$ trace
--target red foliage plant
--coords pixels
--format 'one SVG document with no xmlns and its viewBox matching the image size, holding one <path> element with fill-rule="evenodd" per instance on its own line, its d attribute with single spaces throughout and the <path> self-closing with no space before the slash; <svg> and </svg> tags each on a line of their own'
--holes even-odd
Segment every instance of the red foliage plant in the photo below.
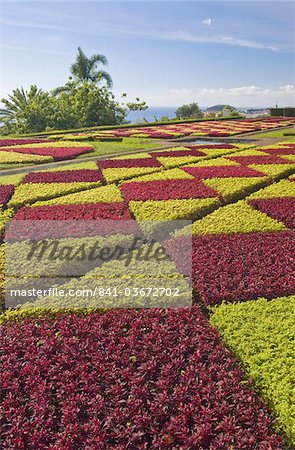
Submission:
<svg viewBox="0 0 295 450">
<path fill-rule="evenodd" d="M 39 143 L 52 142 L 52 140 L 44 139 L 30 139 L 18 138 L 15 138 L 11 139 L 0 139 L 0 147 L 5 147 L 17 145 L 23 145 Z"/>
<path fill-rule="evenodd" d="M 258 155 L 256 156 L 240 156 L 230 157 L 229 155 L 228 159 L 230 159 L 239 163 L 243 165 L 258 164 L 289 164 L 293 162 L 286 159 L 270 155 Z"/>
<path fill-rule="evenodd" d="M 12 195 L 14 191 L 14 185 L 0 185 L 0 205 L 4 205 L 8 202 Z"/>
<path fill-rule="evenodd" d="M 86 316 L 72 315 L 50 319 L 26 320 L 21 323 L 6 324 L 2 328 L 1 352 L 2 356 L 1 384 L 2 400 L 2 450 L 21 449 L 33 450 L 118 449 L 154 450 L 175 449 L 194 450 L 204 448 L 212 450 L 228 449 L 245 450 L 260 448 L 271 450 L 283 450 L 282 440 L 272 429 L 272 420 L 264 403 L 244 381 L 244 373 L 229 351 L 221 343 L 217 334 L 202 316 L 198 308 L 187 309 L 114 310 L 102 315 L 96 313 Z"/>
<path fill-rule="evenodd" d="M 244 177 L 261 177 L 266 175 L 251 168 L 240 166 L 212 166 L 210 167 L 183 167 L 182 169 L 195 177 L 199 179 L 215 178 Z"/>
<path fill-rule="evenodd" d="M 83 170 L 67 170 L 55 172 L 31 172 L 27 174 L 22 183 L 47 183 L 70 182 L 94 182 L 98 181 L 102 182 L 103 178 L 101 172 L 98 170 L 90 170 L 87 169 Z"/>
<path fill-rule="evenodd" d="M 114 168 L 123 168 L 144 167 L 161 167 L 161 163 L 156 159 L 152 157 L 150 158 L 140 158 L 128 159 L 116 160 L 112 159 L 96 161 L 100 169 Z"/>
<path fill-rule="evenodd" d="M 206 154 L 197 150 L 192 149 L 188 149 L 186 150 L 164 151 L 160 151 L 152 152 L 152 156 L 157 157 L 173 157 L 192 156 L 206 156 Z"/>
<path fill-rule="evenodd" d="M 135 222 L 132 218 L 129 211 L 124 203 L 97 203 L 95 204 L 55 205 L 52 206 L 24 207 L 18 210 L 6 232 L 6 241 L 10 242 L 27 239 L 39 239 L 50 238 L 94 236 L 131 233 L 137 230 L 137 226 Z M 124 222 L 120 225 L 120 221 L 129 221 L 126 223 Z M 65 225 L 64 221 L 69 221 Z M 24 220 L 28 222 L 25 225 Z"/>
<path fill-rule="evenodd" d="M 266 214 L 272 218 L 276 220 L 284 223 L 288 228 L 295 229 L 295 197 L 284 197 L 282 198 L 258 199 L 249 201 L 253 207 Z"/>
<path fill-rule="evenodd" d="M 294 259 L 295 249 L 295 234 L 291 231 L 272 233 L 257 233 L 193 237 L 193 279 L 195 288 L 199 294 L 202 301 L 207 305 L 219 304 L 224 300 L 237 301 L 248 300 L 260 297 L 273 298 L 295 294 L 295 263 Z"/>
<path fill-rule="evenodd" d="M 201 198 L 215 197 L 219 195 L 212 189 L 204 185 L 200 180 L 192 179 L 186 179 L 182 180 L 174 179 L 172 180 L 159 180 L 143 182 L 133 182 L 122 184 L 121 189 L 126 200 L 126 201 L 135 200 L 143 201 L 146 200 L 161 200 L 178 199 Z"/>
<path fill-rule="evenodd" d="M 10 148 L 0 147 L 0 151 L 7 151 L 20 153 L 40 155 L 43 156 L 52 156 L 56 161 L 61 160 L 74 158 L 79 155 L 90 152 L 91 152 L 95 149 L 89 146 L 84 147 L 33 147 L 29 148 L 23 147 L 14 147 Z"/>
</svg>

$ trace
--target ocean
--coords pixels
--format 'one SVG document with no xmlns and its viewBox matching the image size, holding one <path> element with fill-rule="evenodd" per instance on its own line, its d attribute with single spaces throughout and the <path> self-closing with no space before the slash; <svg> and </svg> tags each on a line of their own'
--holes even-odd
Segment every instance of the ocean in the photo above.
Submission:
<svg viewBox="0 0 295 450">
<path fill-rule="evenodd" d="M 150 107 L 144 111 L 131 111 L 128 115 L 126 119 L 129 122 L 134 123 L 143 122 L 144 117 L 148 122 L 152 122 L 155 121 L 155 116 L 158 120 L 159 119 L 164 116 L 168 116 L 170 118 L 174 118 L 175 116 L 175 112 L 177 108 L 177 106 L 175 107 Z"/>
</svg>

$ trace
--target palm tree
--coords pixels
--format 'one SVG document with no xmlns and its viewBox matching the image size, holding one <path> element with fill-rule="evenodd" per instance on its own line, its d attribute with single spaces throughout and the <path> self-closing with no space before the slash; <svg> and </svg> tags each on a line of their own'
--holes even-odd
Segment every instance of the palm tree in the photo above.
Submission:
<svg viewBox="0 0 295 450">
<path fill-rule="evenodd" d="M 104 55 L 98 54 L 94 54 L 89 59 L 83 51 L 82 51 L 81 47 L 78 47 L 78 54 L 75 62 L 71 67 L 71 73 L 77 81 L 83 82 L 83 81 L 96 83 L 101 81 L 105 81 L 108 87 L 112 87 L 112 80 L 109 74 L 103 70 L 98 70 L 97 67 L 98 64 L 107 65 L 108 63 L 107 59 Z"/>
<path fill-rule="evenodd" d="M 53 95 L 57 95 L 63 92 L 69 92 L 71 88 L 77 83 L 84 83 L 82 82 L 91 83 L 89 82 L 98 83 L 104 80 L 108 88 L 111 88 L 113 84 L 111 76 L 107 72 L 103 70 L 99 70 L 97 67 L 98 64 L 107 65 L 108 63 L 107 59 L 104 55 L 98 54 L 94 54 L 89 59 L 83 51 L 82 51 L 81 47 L 78 47 L 78 53 L 76 57 L 76 61 L 72 64 L 70 70 L 73 77 L 70 77 L 68 82 L 65 86 L 61 86 L 53 90 Z"/>
<path fill-rule="evenodd" d="M 1 101 L 5 106 L 5 108 L 0 109 L 0 115 L 8 118 L 12 118 L 19 112 L 23 111 L 29 103 L 31 101 L 35 98 L 41 96 L 43 93 L 42 89 L 38 89 L 36 85 L 32 85 L 29 90 L 30 91 L 25 91 L 23 87 L 14 89 L 11 95 L 8 95 L 8 99 L 1 99 Z"/>
</svg>

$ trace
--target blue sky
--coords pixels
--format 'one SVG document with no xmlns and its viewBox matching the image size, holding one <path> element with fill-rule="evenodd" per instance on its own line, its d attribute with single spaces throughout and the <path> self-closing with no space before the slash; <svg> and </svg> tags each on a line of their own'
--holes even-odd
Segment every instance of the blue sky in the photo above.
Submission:
<svg viewBox="0 0 295 450">
<path fill-rule="evenodd" d="M 276 100 L 280 106 L 295 106 L 295 61 L 294 57 L 295 35 L 295 2 L 278 1 L 237 1 L 232 2 L 218 1 L 122 1 L 33 1 L 0 1 L 1 9 L 1 76 L 0 96 L 4 97 L 14 88 L 22 85 L 26 88 L 34 83 L 45 89 L 51 89 L 66 82 L 69 74 L 69 68 L 74 59 L 79 44 L 87 54 L 100 53 L 106 55 L 109 61 L 108 69 L 114 81 L 114 92 L 118 98 L 125 91 L 131 101 L 137 96 L 147 101 L 149 106 L 176 106 L 196 100 L 202 107 L 218 103 L 229 103 L 235 106 L 253 106 L 274 105 Z"/>
</svg>

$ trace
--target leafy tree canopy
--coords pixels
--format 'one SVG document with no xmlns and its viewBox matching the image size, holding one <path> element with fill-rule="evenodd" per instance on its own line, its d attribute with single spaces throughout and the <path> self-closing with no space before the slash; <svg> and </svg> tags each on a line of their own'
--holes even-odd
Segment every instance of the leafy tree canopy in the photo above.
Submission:
<svg viewBox="0 0 295 450">
<path fill-rule="evenodd" d="M 193 118 L 198 118 L 203 117 L 203 114 L 199 107 L 197 103 L 193 103 L 189 104 L 183 105 L 176 110 L 176 117 L 180 119 Z"/>
</svg>

